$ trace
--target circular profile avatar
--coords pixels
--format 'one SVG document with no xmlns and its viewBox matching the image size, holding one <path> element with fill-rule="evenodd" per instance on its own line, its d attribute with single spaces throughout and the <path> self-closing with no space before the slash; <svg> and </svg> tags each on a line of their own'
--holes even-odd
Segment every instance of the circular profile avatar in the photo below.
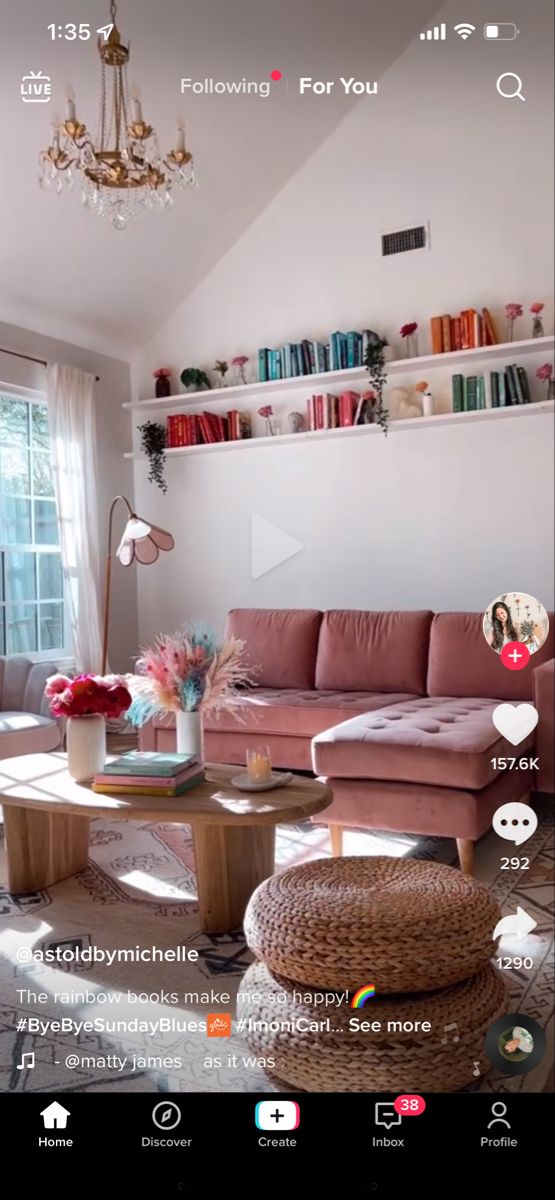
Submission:
<svg viewBox="0 0 555 1200">
<path fill-rule="evenodd" d="M 501 654 L 505 646 L 510 643 L 521 642 L 527 647 L 529 654 L 533 654 L 542 647 L 548 634 L 549 622 L 545 608 L 536 598 L 524 593 L 513 592 L 500 595 L 487 607 L 483 621 L 483 631 L 488 644 L 497 654 Z"/>
<path fill-rule="evenodd" d="M 527 1029 L 522 1026 L 517 1026 L 503 1031 L 498 1040 L 498 1047 L 501 1054 L 508 1062 L 520 1062 L 526 1059 L 532 1052 L 534 1048 L 534 1041 L 532 1035 Z"/>
</svg>

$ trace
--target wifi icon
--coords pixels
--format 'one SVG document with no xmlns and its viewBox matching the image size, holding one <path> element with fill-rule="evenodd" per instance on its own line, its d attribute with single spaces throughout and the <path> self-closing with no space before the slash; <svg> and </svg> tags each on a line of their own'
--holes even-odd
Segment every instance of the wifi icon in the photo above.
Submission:
<svg viewBox="0 0 555 1200">
<path fill-rule="evenodd" d="M 469 23 L 460 23 L 453 27 L 455 32 L 464 40 L 467 40 L 475 30 L 476 27 Z"/>
</svg>

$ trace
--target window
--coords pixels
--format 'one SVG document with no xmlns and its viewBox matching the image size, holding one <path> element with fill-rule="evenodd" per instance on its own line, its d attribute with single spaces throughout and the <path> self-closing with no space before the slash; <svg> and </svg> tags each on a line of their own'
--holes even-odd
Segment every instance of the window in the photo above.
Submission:
<svg viewBox="0 0 555 1200">
<path fill-rule="evenodd" d="M 47 659 L 64 652 L 66 647 L 63 577 L 51 461 L 47 406 L 42 402 L 0 392 L 0 654 L 26 654 L 33 658 Z"/>
</svg>

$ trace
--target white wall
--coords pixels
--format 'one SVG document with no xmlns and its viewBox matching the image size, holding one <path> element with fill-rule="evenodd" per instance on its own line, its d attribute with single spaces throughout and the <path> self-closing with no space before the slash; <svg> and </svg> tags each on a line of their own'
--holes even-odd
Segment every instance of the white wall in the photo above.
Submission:
<svg viewBox="0 0 555 1200">
<path fill-rule="evenodd" d="M 155 337 L 135 366 L 136 389 L 143 397 L 152 393 L 151 371 L 157 364 L 210 366 L 214 359 L 340 329 L 374 327 L 394 340 L 401 323 L 415 318 L 422 327 L 421 350 L 425 350 L 430 315 L 486 304 L 498 318 L 506 301 L 546 301 L 546 331 L 553 330 L 550 5 L 537 4 L 532 25 L 509 2 L 503 15 L 523 26 L 516 46 L 492 46 L 481 39 L 483 4 L 464 14 L 478 26 L 473 45 L 451 38 L 443 47 L 415 43 L 380 82 L 380 94 L 360 103 Z M 142 639 L 188 615 L 206 614 L 218 620 L 232 604 L 388 607 L 482 608 L 499 591 L 519 586 L 552 604 L 550 419 L 538 418 L 400 433 L 386 440 L 377 437 L 175 459 L 168 468 L 169 494 L 161 499 L 147 483 L 143 464 L 136 466 L 137 503 L 178 531 L 178 551 L 140 581 L 139 620 Z M 257 582 L 249 578 L 249 525 L 254 511 L 307 543 L 305 552 Z M 379 233 L 424 220 L 431 221 L 431 250 L 382 260 Z M 501 100 L 494 87 L 500 69 L 520 71 L 527 102 Z M 460 8 L 450 4 L 435 18 L 460 21 Z M 528 318 L 522 319 L 522 337 L 530 331 Z"/>
<path fill-rule="evenodd" d="M 99 531 L 102 565 L 106 551 L 106 526 L 109 505 L 114 495 L 122 492 L 133 498 L 133 480 L 130 465 L 121 459 L 128 435 L 128 420 L 121 406 L 129 397 L 130 387 L 129 364 L 31 331 L 0 322 L 0 346 L 33 357 L 75 367 L 99 376 L 96 388 L 99 477 L 98 481 Z M 111 636 L 109 649 L 111 666 L 115 670 L 129 670 L 137 650 L 137 608 L 135 567 L 125 570 L 116 563 L 113 573 Z M 9 389 L 10 384 L 41 390 L 45 390 L 45 372 L 43 367 L 0 352 L 0 386 Z"/>
</svg>

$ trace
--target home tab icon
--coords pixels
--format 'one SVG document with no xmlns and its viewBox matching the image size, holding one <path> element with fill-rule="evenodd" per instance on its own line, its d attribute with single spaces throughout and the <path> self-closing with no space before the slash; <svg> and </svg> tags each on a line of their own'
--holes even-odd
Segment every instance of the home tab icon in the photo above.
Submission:
<svg viewBox="0 0 555 1200">
<path fill-rule="evenodd" d="M 43 1110 L 40 1115 L 42 1116 L 45 1129 L 65 1129 L 67 1126 L 67 1122 L 70 1112 L 62 1105 L 58 1101 L 54 1101 Z"/>
</svg>

